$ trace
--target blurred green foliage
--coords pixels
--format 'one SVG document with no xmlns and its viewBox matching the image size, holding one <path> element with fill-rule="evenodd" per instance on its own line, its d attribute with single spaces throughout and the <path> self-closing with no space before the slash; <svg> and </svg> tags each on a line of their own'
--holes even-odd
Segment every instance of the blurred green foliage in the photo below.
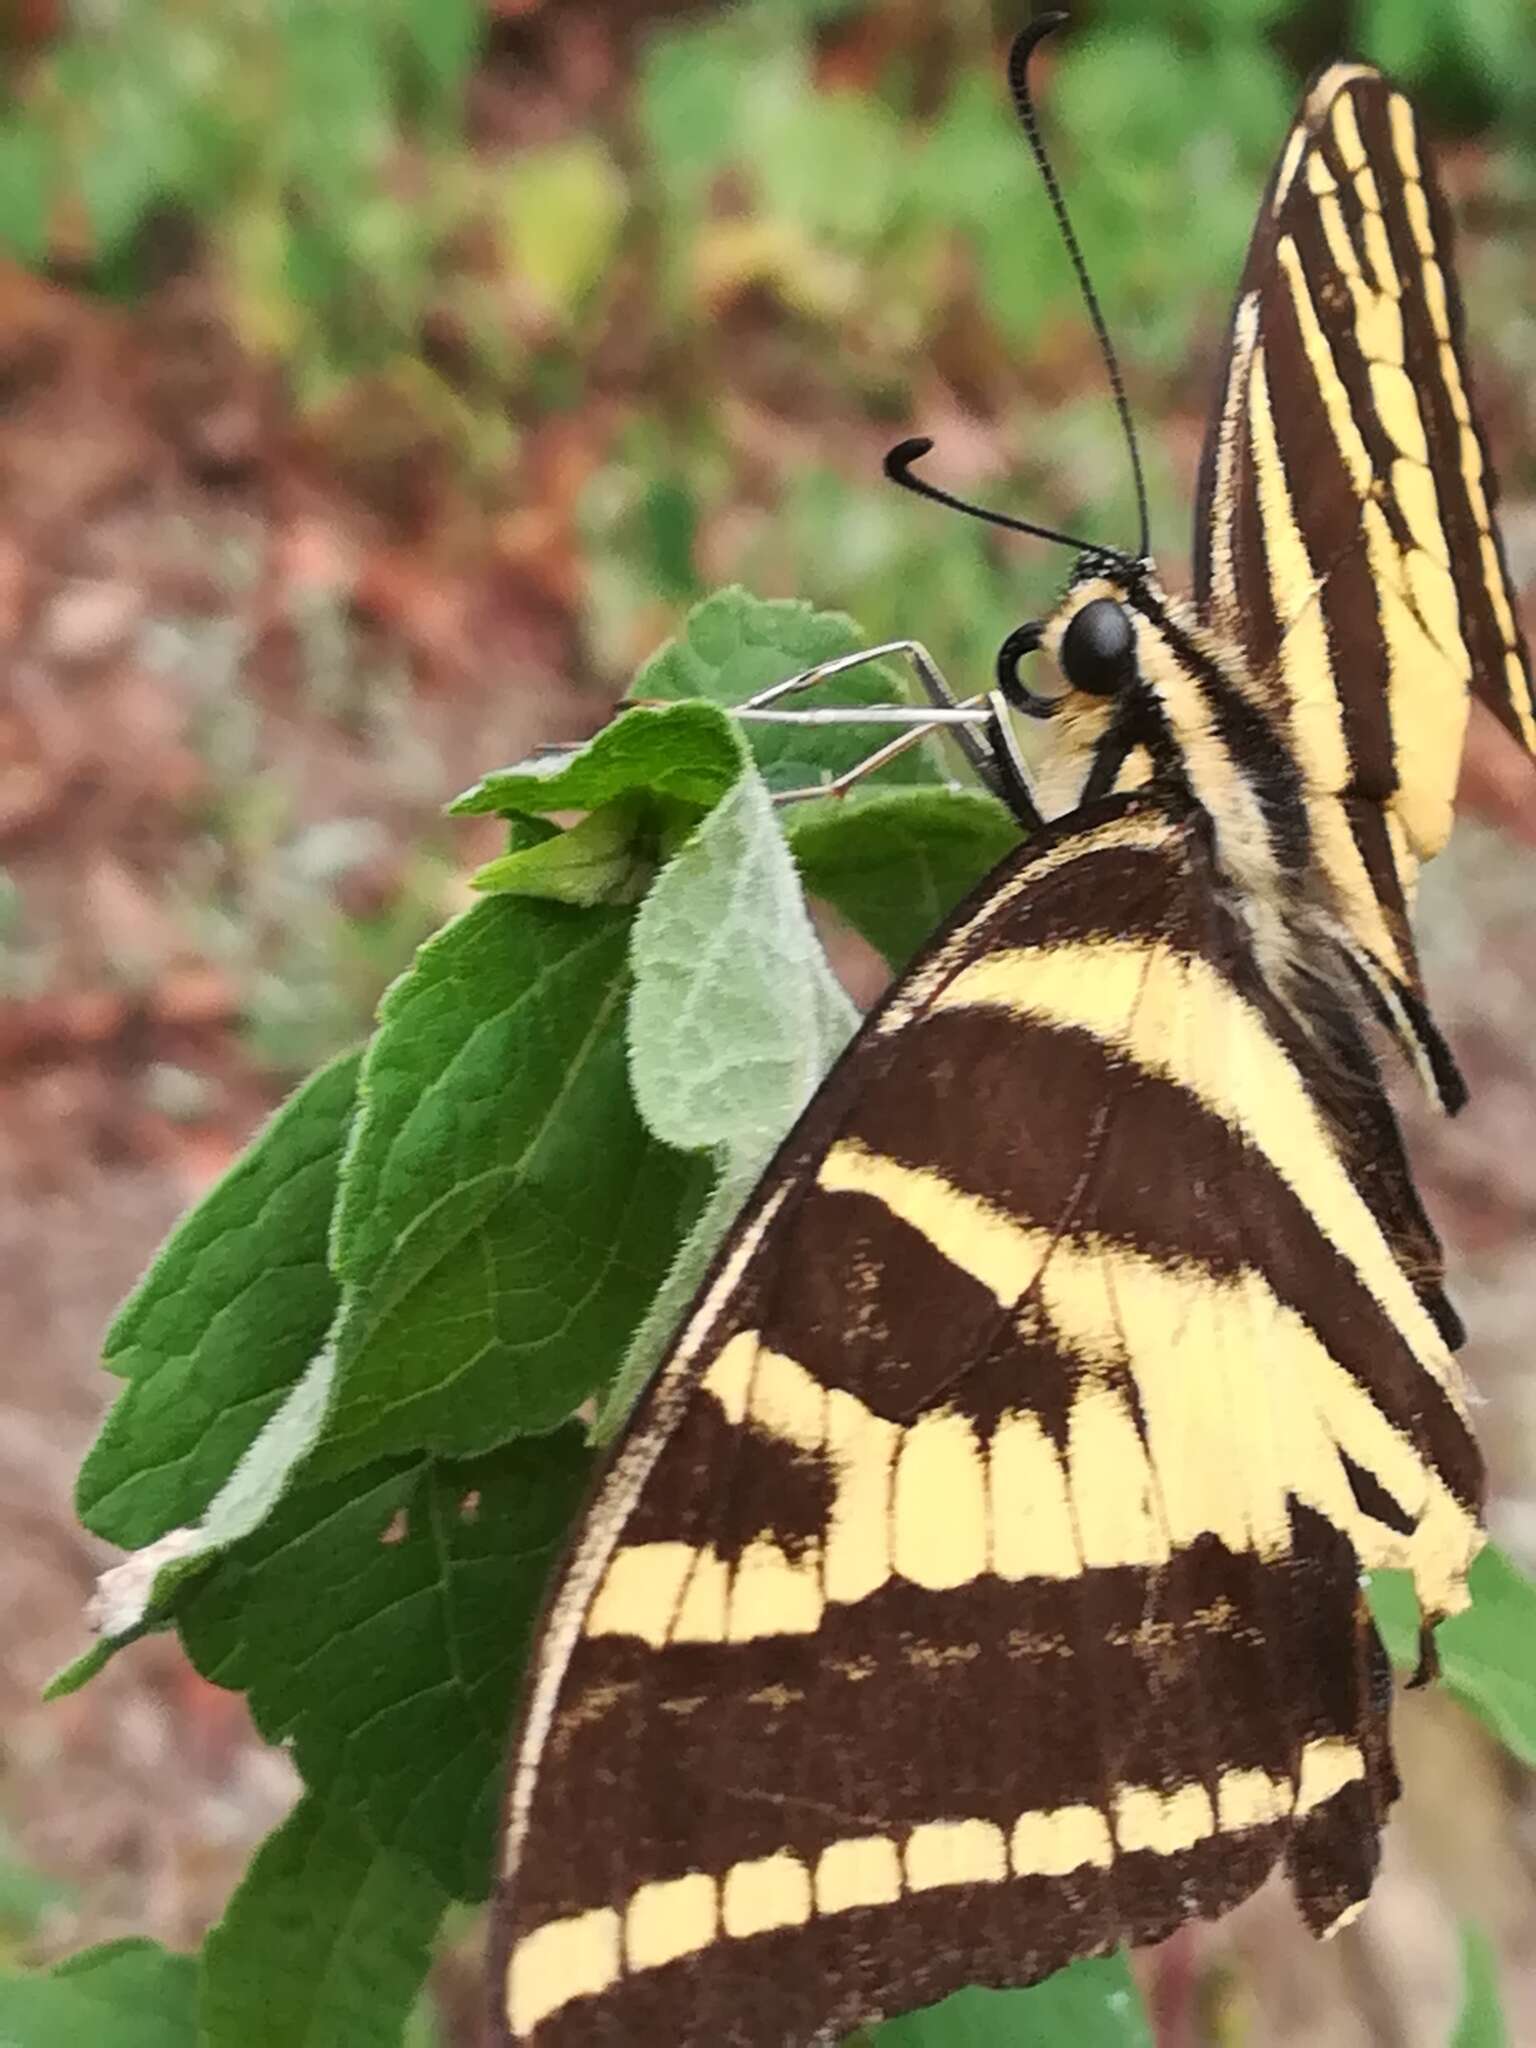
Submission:
<svg viewBox="0 0 1536 2048">
<path fill-rule="evenodd" d="M 551 51 L 571 10 L 548 1 L 501 14 L 478 0 L 91 0 L 56 42 L 13 68 L 0 114 L 0 245 L 120 296 L 146 289 L 191 237 L 246 345 L 282 366 L 296 402 L 311 409 L 380 381 L 497 504 L 527 492 L 518 453 L 543 422 L 575 414 L 603 421 L 581 513 L 584 613 L 595 668 L 617 676 L 704 587 L 736 577 L 932 633 L 946 662 L 972 668 L 1060 565 L 1004 556 L 991 539 L 898 502 L 878 482 L 879 441 L 911 423 L 964 411 L 1013 459 L 993 492 L 1114 541 L 1130 532 L 1126 468 L 1059 239 L 1007 101 L 1000 60 L 1023 0 L 968 0 L 935 16 L 902 0 L 764 0 L 590 11 L 615 86 L 562 95 Z M 1517 0 L 1082 0 L 1040 67 L 1048 128 L 1075 218 L 1145 419 L 1204 411 L 1212 336 L 1225 312 L 1263 183 L 1307 70 L 1353 50 L 1386 62 L 1417 92 L 1435 129 L 1484 141 L 1520 216 L 1536 206 L 1536 10 Z M 1177 565 L 1188 441 L 1167 461 L 1151 434 L 1154 537 Z"/>
<path fill-rule="evenodd" d="M 80 254 L 100 286 L 130 293 L 143 278 L 146 235 L 171 212 L 183 212 L 216 231 L 238 290 L 262 298 L 270 343 L 302 369 L 316 350 L 353 363 L 415 330 L 443 230 L 438 191 L 402 192 L 391 176 L 404 137 L 444 164 L 463 153 L 462 97 L 482 29 L 479 0 L 284 0 L 257 8 L 232 0 L 135 0 L 78 7 L 72 29 L 16 83 L 0 140 L 0 237 L 25 259 L 42 261 L 62 246 Z"/>
</svg>

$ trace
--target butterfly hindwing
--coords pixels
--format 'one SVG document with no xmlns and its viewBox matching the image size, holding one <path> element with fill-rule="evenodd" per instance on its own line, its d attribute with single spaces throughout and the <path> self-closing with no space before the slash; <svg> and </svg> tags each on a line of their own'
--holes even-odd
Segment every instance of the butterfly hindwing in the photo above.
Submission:
<svg viewBox="0 0 1536 2048">
<path fill-rule="evenodd" d="M 1386 1731 L 1388 1676 L 1359 1588 L 1361 1563 L 1410 1565 L 1430 1614 L 1461 1605 L 1480 1478 L 1448 1352 L 1390 1241 L 1394 1194 L 1361 1186 L 1308 1084 L 1309 1043 L 1268 1001 L 1217 898 L 1201 829 L 1147 797 L 1114 800 L 1039 836 L 995 873 L 898 985 L 813 1102 L 734 1231 L 593 1502 L 546 1622 L 513 1765 L 496 1945 L 500 2038 L 540 2043 L 803 2044 L 974 1983 L 1023 1984 L 1120 1940 L 1147 1941 L 1236 1902 L 1281 1861 L 1311 1924 L 1328 1927 L 1365 1898 L 1394 1781 Z"/>
<path fill-rule="evenodd" d="M 1536 751 L 1536 698 L 1494 515 L 1495 485 L 1470 400 L 1448 216 L 1409 102 L 1370 68 L 1338 64 L 1315 78 L 1269 187 L 1237 297 L 1222 397 L 1205 446 L 1196 521 L 1196 595 L 1211 628 L 1244 650 L 1253 673 L 1268 684 L 1312 791 L 1317 853 L 1357 939 L 1402 982 L 1417 980 L 1407 920 L 1418 865 L 1443 845 L 1449 825 L 1470 693 L 1475 691 L 1526 746 Z"/>
</svg>

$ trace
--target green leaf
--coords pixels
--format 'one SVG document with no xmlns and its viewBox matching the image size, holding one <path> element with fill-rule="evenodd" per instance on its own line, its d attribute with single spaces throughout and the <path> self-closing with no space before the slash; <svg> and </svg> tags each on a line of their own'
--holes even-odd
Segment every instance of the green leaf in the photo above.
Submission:
<svg viewBox="0 0 1536 2048">
<path fill-rule="evenodd" d="M 876 98 L 810 91 L 779 101 L 753 93 L 747 105 L 747 137 L 765 213 L 791 222 L 815 237 L 861 249 L 870 246 L 893 225 L 905 204 L 911 180 L 909 138 L 895 112 Z"/>
<path fill-rule="evenodd" d="M 1450 10 L 1455 34 L 1478 86 L 1507 114 L 1523 113 L 1519 129 L 1528 137 L 1529 102 L 1536 93 L 1536 27 L 1526 0 L 1456 0 Z"/>
<path fill-rule="evenodd" d="M 55 1674 L 45 1685 L 42 1696 L 46 1703 L 68 1697 L 80 1690 L 102 1671 L 120 1649 L 147 1631 L 131 1627 L 108 1639 L 98 1641 Z"/>
<path fill-rule="evenodd" d="M 1369 1575 L 1368 1594 L 1375 1625 L 1394 1665 L 1410 1672 L 1417 1667 L 1419 1646 L 1419 1610 L 1411 1575 L 1405 1571 L 1375 1571 Z"/>
<path fill-rule="evenodd" d="M 406 0 L 400 11 L 400 26 L 438 93 L 445 99 L 461 89 L 471 70 L 485 27 L 483 12 L 476 0 Z"/>
<path fill-rule="evenodd" d="M 632 693 L 638 698 L 701 698 L 720 706 L 732 706 L 799 672 L 856 650 L 864 641 L 853 621 L 841 613 L 819 612 L 800 600 L 759 600 L 738 587 L 717 592 L 690 612 L 681 636 L 662 647 L 641 670 Z M 880 727 L 801 727 L 750 724 L 742 728 L 765 780 L 773 791 L 818 784 L 858 764 L 887 734 Z M 908 696 L 888 667 L 870 663 L 794 697 L 794 708 L 908 702 Z M 921 749 L 915 749 L 875 773 L 874 786 L 937 781 L 940 771 Z"/>
<path fill-rule="evenodd" d="M 638 1330 L 598 1418 L 598 1439 L 614 1434 L 661 1358 L 726 1228 L 857 1023 L 855 1010 L 830 973 L 762 780 L 748 770 L 663 872 L 636 920 L 633 947 L 635 984 L 630 1006 L 631 1073 L 637 1104 L 650 1131 L 671 1146 L 705 1151 L 715 1159 L 718 1181 Z"/>
<path fill-rule="evenodd" d="M 685 201 L 698 200 L 714 176 L 739 157 L 744 109 L 753 92 L 794 92 L 800 83 L 800 68 L 794 53 L 753 50 L 749 24 L 738 19 L 652 34 L 646 42 L 636 97 L 637 119 L 655 170 L 674 195 Z"/>
<path fill-rule="evenodd" d="M 334 1376 L 334 1354 L 329 1345 L 316 1356 L 231 1473 L 201 1519 L 133 1552 L 124 1562 L 101 1573 L 92 1602 L 93 1620 L 106 1639 L 57 1675 L 46 1690 L 50 1699 L 69 1695 L 91 1679 L 119 1648 L 171 1620 L 184 1587 L 208 1569 L 217 1554 L 257 1528 L 285 1491 L 294 1470 L 308 1456 L 317 1440 Z"/>
<path fill-rule="evenodd" d="M 355 1815 L 309 1796 L 257 1853 L 221 1921 L 205 1941 L 198 2048 L 396 2048 L 427 1968 L 434 1934 L 447 1902 L 442 1890 L 419 1862 L 376 1844 Z"/>
<path fill-rule="evenodd" d="M 1402 0 L 1361 0 L 1358 35 L 1361 51 L 1384 68 L 1407 79 L 1418 78 L 1443 42 L 1444 22 L 1437 10 L 1402 5 Z"/>
<path fill-rule="evenodd" d="M 606 1445 L 616 1437 L 667 1352 L 719 1246 L 752 1191 L 760 1173 L 746 1166 L 734 1168 L 728 1158 L 719 1165 L 716 1179 L 639 1325 L 609 1386 L 601 1396 L 590 1436 L 595 1444 Z"/>
<path fill-rule="evenodd" d="M 1251 35 L 1287 12 L 1292 0 L 1102 0 L 1098 12 L 1104 18 L 1140 28 L 1150 23 L 1175 35 L 1192 33 L 1200 39 L 1228 38 L 1241 47 Z"/>
<path fill-rule="evenodd" d="M 1153 2048 L 1153 2037 L 1125 1957 L 1121 1954 L 1078 1962 L 1029 1990 L 1006 1992 L 970 1989 L 922 2011 L 874 2028 L 871 2037 L 877 2048 L 1068 2048 Z"/>
<path fill-rule="evenodd" d="M 1450 2043 L 1450 2048 L 1508 2048 L 1509 2035 L 1501 2003 L 1497 1953 L 1487 1934 L 1475 1926 L 1465 1925 L 1462 1930 L 1462 1963 L 1463 1993 L 1461 2010 Z"/>
<path fill-rule="evenodd" d="M 41 128 L 17 120 L 0 121 L 0 245 L 18 261 L 40 267 L 48 254 L 50 198 L 56 173 L 50 140 Z"/>
<path fill-rule="evenodd" d="M 815 805 L 793 821 L 789 838 L 806 890 L 831 904 L 899 970 L 970 890 L 1020 842 L 1017 825 L 998 801 L 973 792 L 912 790 L 883 793 L 840 805 Z"/>
<path fill-rule="evenodd" d="M 7 2048 L 67 2048 L 67 2044 L 90 2044 L 90 2048 L 199 2048 L 196 2022 L 198 1959 L 168 1952 L 149 1940 L 125 1939 L 84 1950 L 44 1973 L 0 1974 L 0 2038 Z"/>
<path fill-rule="evenodd" d="M 328 1805 L 345 1809 L 377 1842 L 425 1862 L 447 1893 L 470 1900 L 486 1893 L 504 1744 L 527 1644 L 549 1571 L 587 1480 L 590 1461 L 578 1430 L 567 1429 L 534 1444 L 518 1443 L 468 1463 L 390 1461 L 334 1481 L 297 1484 L 258 1531 L 227 1554 L 183 1603 L 178 1626 L 195 1665 L 215 1683 L 246 1691 L 255 1721 L 268 1741 L 289 1744 L 306 1785 Z"/>
<path fill-rule="evenodd" d="M 698 598 L 700 587 L 695 561 L 699 524 L 699 501 L 686 477 L 663 475 L 650 479 L 636 508 L 635 529 L 639 535 L 645 573 L 661 601 L 676 605 Z"/>
<path fill-rule="evenodd" d="M 76 1502 L 85 1525 L 116 1544 L 135 1549 L 199 1518 L 323 1345 L 338 1298 L 325 1253 L 339 1165 L 352 1111 L 360 1055 L 350 1052 L 325 1067 L 291 1099 L 229 1172 L 173 1233 L 107 1333 L 104 1363 L 129 1380 L 81 1469 Z"/>
<path fill-rule="evenodd" d="M 566 831 L 504 855 L 482 866 L 471 878 L 471 886 L 484 893 L 505 893 L 589 907 L 604 903 L 627 904 L 638 902 L 654 878 L 668 828 L 655 804 L 632 795 L 602 806 Z"/>
<path fill-rule="evenodd" d="M 21 1858 L 7 1830 L 0 1826 L 0 1954 L 5 1953 L 13 1940 L 28 1938 L 36 1932 L 51 1908 L 70 1902 L 77 1896 L 72 1888 L 40 1874 Z"/>
<path fill-rule="evenodd" d="M 740 777 L 746 755 L 733 723 L 712 705 L 692 702 L 627 708 L 574 755 L 557 754 L 539 762 L 489 774 L 450 806 L 451 814 L 541 815 L 570 810 L 592 811 L 640 791 L 703 811 L 715 804 Z"/>
<path fill-rule="evenodd" d="M 666 1143 L 681 1150 L 719 1149 L 764 1164 L 854 1029 L 857 1013 L 834 979 L 807 914 L 796 874 L 761 779 L 752 773 L 717 806 L 662 874 L 636 918 L 632 949 L 635 981 L 630 1003 L 630 1062 L 637 1104 L 649 1129 Z"/>
<path fill-rule="evenodd" d="M 359 1113 L 343 1176 L 332 1255 L 347 1292 L 335 1339 L 337 1382 L 320 1457 L 330 1473 L 400 1452 L 476 1455 L 521 1431 L 545 1431 L 570 1414 L 613 1370 L 703 1198 L 707 1175 L 699 1162 L 680 1159 L 644 1131 L 630 1096 L 624 1035 L 631 914 L 611 907 L 586 911 L 502 895 L 483 902 L 431 939 L 385 1000 L 360 1079 Z"/>
<path fill-rule="evenodd" d="M 1536 1765 L 1536 1586 L 1496 1545 L 1488 1544 L 1475 1560 L 1468 1580 L 1474 1603 L 1468 1610 L 1438 1625 L 1436 1639 L 1442 1681 L 1449 1691 L 1480 1718 L 1516 1757 L 1528 1765 Z M 1400 1668 L 1411 1670 L 1418 1664 L 1418 1609 L 1409 1575 L 1401 1572 L 1373 1572 L 1369 1589 L 1374 1618 L 1391 1657 Z"/>
<path fill-rule="evenodd" d="M 547 313 L 565 322 L 571 320 L 610 267 L 630 201 L 624 177 L 600 142 L 591 137 L 577 136 L 511 156 L 498 174 L 502 225 L 512 274 Z"/>
</svg>

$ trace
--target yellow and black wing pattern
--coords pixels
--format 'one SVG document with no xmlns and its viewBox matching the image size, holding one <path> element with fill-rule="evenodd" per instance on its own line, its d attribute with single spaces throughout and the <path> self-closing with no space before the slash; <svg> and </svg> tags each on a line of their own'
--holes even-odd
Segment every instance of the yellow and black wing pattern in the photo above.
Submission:
<svg viewBox="0 0 1536 2048">
<path fill-rule="evenodd" d="M 592 1502 L 546 1619 L 513 1760 L 494 1944 L 498 2039 L 519 2043 L 768 2048 L 817 2042 L 972 1984 L 1027 1985 L 1071 1960 L 1226 1910 L 1280 1864 L 1312 1928 L 1335 1927 L 1367 1897 L 1395 1783 L 1388 1738 L 1389 1674 L 1361 1593 L 1361 1567 L 1407 1566 L 1430 1619 L 1464 1605 L 1481 1481 L 1452 1356 L 1401 1251 L 1421 1223 L 1388 1111 L 1357 1171 L 1337 1128 L 1378 1092 L 1370 1055 L 1342 1015 L 1326 1052 L 1270 996 L 1212 872 L 1207 825 L 1191 807 L 1146 794 L 1106 798 L 1032 838 L 954 918 L 860 1032 L 749 1203 Z"/>
<path fill-rule="evenodd" d="M 1494 481 L 1471 401 L 1448 214 L 1408 100 L 1373 69 L 1339 63 L 1314 79 L 1267 192 L 1236 301 L 1220 403 L 1206 443 L 1196 521 L 1196 599 L 1214 635 L 1242 651 L 1283 724 L 1308 786 L 1317 857 L 1356 940 L 1410 989 L 1418 977 L 1406 918 L 1419 866 L 1448 836 L 1469 700 L 1474 691 L 1525 746 L 1536 752 L 1536 698 L 1496 522 Z"/>
</svg>

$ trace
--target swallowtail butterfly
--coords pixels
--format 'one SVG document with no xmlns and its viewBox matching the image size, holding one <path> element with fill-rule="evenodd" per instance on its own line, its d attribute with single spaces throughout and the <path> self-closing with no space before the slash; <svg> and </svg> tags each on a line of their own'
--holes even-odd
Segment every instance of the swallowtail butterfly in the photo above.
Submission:
<svg viewBox="0 0 1536 2048">
<path fill-rule="evenodd" d="M 1464 1606 L 1482 1492 L 1436 1240 L 1417 1199 L 1372 1045 L 1394 1039 L 1451 1107 L 1461 1083 L 1425 1009 L 1408 918 L 1418 867 L 1445 843 L 1471 695 L 1536 749 L 1536 711 L 1469 386 L 1446 212 L 1409 101 L 1373 69 L 1345 62 L 1312 81 L 1267 189 L 1237 298 L 1198 487 L 1193 598 L 1169 595 L 1146 554 L 1087 549 L 1052 616 L 1009 637 L 989 712 L 983 765 L 1033 828 L 890 991 L 804 1114 L 735 1225 L 589 1505 L 544 1620 L 512 1762 L 493 1950 L 498 2039 L 537 2048 L 654 2042 L 670 2048 L 800 2048 L 969 1985 L 1026 1986 L 1075 1958 L 1225 1911 L 1281 1867 L 1307 1924 L 1326 1934 L 1362 1908 L 1397 1785 L 1388 1735 L 1390 1676 L 1360 1585 L 1379 1566 L 1411 1570 L 1427 1626 Z M 1037 718 L 1043 740 L 1023 762 L 1008 720 Z M 1014 86 L 1034 140 L 1024 69 L 1034 30 L 1015 49 Z M 916 442 L 891 458 L 895 475 L 916 483 Z"/>
</svg>

